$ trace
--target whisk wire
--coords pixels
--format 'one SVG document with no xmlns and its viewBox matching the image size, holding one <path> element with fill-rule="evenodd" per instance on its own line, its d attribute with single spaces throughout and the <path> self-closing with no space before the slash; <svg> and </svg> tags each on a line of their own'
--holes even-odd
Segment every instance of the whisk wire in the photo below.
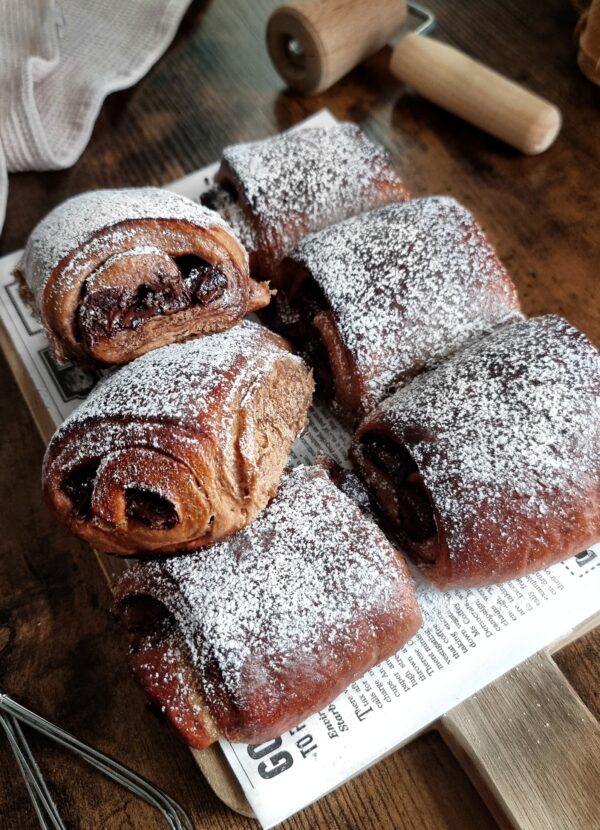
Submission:
<svg viewBox="0 0 600 830">
<path fill-rule="evenodd" d="M 17 721 L 10 716 L 0 715 L 0 722 L 5 732 L 27 789 L 39 823 L 42 830 L 66 830 L 56 806 L 49 792 L 42 774 L 35 760 L 24 735 Z"/>
<path fill-rule="evenodd" d="M 24 778 L 41 826 L 43 830 L 67 830 L 64 825 L 19 724 L 21 722 L 63 746 L 109 778 L 122 786 L 160 812 L 171 830 L 194 830 L 189 817 L 178 803 L 158 787 L 107 755 L 82 742 L 74 736 L 0 692 L 0 711 L 6 714 L 0 716 L 1 721 Z M 52 825 L 47 824 L 46 817 L 51 821 Z"/>
</svg>

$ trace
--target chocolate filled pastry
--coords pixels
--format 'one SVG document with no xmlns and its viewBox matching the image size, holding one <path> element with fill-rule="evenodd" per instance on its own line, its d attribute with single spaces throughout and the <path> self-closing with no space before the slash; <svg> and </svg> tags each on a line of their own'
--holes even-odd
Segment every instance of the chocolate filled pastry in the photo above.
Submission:
<svg viewBox="0 0 600 830">
<path fill-rule="evenodd" d="M 313 384 L 309 370 L 300 358 L 290 353 L 287 342 L 257 324 L 246 321 L 228 331 L 181 344 L 174 344 L 148 353 L 105 379 L 55 433 L 46 452 L 43 473 L 44 494 L 52 512 L 68 529 L 97 548 L 117 554 L 166 553 L 205 546 L 228 535 L 252 521 L 276 491 L 291 445 L 306 425 Z"/>
<path fill-rule="evenodd" d="M 440 587 L 477 585 L 515 578 L 576 554 L 600 540 L 600 354 L 581 333 L 557 316 L 545 316 L 509 325 L 455 356 L 431 372 L 417 377 L 362 421 L 353 441 L 352 456 L 400 547 L 410 553 L 428 576 Z"/>
<path fill-rule="evenodd" d="M 289 287 L 286 299 L 275 298 L 273 327 L 294 340 L 314 366 L 318 393 L 332 400 L 337 415 L 352 426 L 405 381 L 470 341 L 509 321 L 522 318 L 515 287 L 472 214 L 450 197 L 430 197 L 387 206 L 343 222 L 302 239 L 291 256 L 284 261 L 282 269 Z"/>
<path fill-rule="evenodd" d="M 422 624 L 413 584 L 405 562 L 380 531 L 332 482 L 320 466 L 298 466 L 284 476 L 277 496 L 255 522 L 229 539 L 205 550 L 170 559 L 146 561 L 127 571 L 115 588 L 116 611 L 132 636 L 131 660 L 138 682 L 163 711 L 188 744 L 201 750 L 220 738 L 257 744 L 281 734 L 328 704 L 358 677 L 399 650 Z"/>
<path fill-rule="evenodd" d="M 342 123 L 331 127 L 314 127 L 288 132 L 260 141 L 235 145 L 225 149 L 220 168 L 215 177 L 216 186 L 203 196 L 203 202 L 218 211 L 232 226 L 249 251 L 251 274 L 271 280 L 275 288 L 283 287 L 278 268 L 282 257 L 291 251 L 299 239 L 306 234 L 363 211 L 408 197 L 407 189 L 394 170 L 390 156 L 384 148 L 371 142 L 357 125 Z"/>
<path fill-rule="evenodd" d="M 32 232 L 16 273 L 37 309 L 58 359 L 91 366 L 122 364 L 154 348 L 230 328 L 249 312 L 263 307 L 271 300 L 267 284 L 258 284 L 249 278 L 247 254 L 241 244 L 217 213 L 171 192 L 152 187 L 117 190 L 99 190 L 76 196 L 54 209 Z"/>
</svg>

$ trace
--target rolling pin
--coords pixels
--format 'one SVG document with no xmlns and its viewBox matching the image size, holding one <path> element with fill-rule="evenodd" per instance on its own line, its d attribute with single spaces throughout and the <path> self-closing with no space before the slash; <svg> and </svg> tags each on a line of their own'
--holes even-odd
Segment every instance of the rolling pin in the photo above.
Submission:
<svg viewBox="0 0 600 830">
<path fill-rule="evenodd" d="M 407 20 L 407 8 L 427 20 L 418 30 L 401 38 L 392 52 L 390 68 L 393 75 L 431 101 L 527 154 L 533 155 L 543 152 L 553 143 L 561 127 L 561 112 L 552 104 L 452 47 L 417 33 L 429 27 L 434 18 L 421 6 L 401 0 L 292 0 L 274 11 L 267 25 L 267 44 L 271 58 L 277 70 L 290 87 L 305 94 L 317 94 L 327 89 L 359 63 L 382 48 L 401 30 Z"/>
<path fill-rule="evenodd" d="M 290 88 L 305 94 L 317 94 L 326 90 L 358 64 L 383 48 L 402 27 L 407 17 L 407 0 L 297 0 L 291 0 L 287 4 L 275 9 L 267 24 L 267 44 L 273 64 Z"/>
<path fill-rule="evenodd" d="M 455 48 L 430 38 L 410 33 L 399 41 L 392 54 L 390 68 L 394 76 L 432 102 L 505 142 L 528 155 L 536 155 L 548 149 L 557 136 L 561 126 L 561 114 L 558 108 L 546 100 L 494 71 Z"/>
</svg>

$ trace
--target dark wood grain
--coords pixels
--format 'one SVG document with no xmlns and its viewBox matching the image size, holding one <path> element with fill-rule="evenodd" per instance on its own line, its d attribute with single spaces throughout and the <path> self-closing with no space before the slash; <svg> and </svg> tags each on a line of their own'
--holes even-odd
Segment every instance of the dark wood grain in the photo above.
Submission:
<svg viewBox="0 0 600 830">
<path fill-rule="evenodd" d="M 401 88 L 386 75 L 389 52 L 381 52 L 326 93 L 308 100 L 286 94 L 265 53 L 265 21 L 277 2 L 237 0 L 194 1 L 169 52 L 134 89 L 113 95 L 102 109 L 90 145 L 79 162 L 69 171 L 11 175 L 7 218 L 0 244 L 1 254 L 21 246 L 34 223 L 66 196 L 97 186 L 167 182 L 217 158 L 224 143 L 273 134 L 327 105 L 337 117 L 356 120 L 390 148 L 415 194 L 449 192 L 466 203 L 481 219 L 514 277 L 528 312 L 560 311 L 600 344 L 600 209 L 600 92 L 581 76 L 576 66 L 573 35 L 575 15 L 567 0 L 467 0 L 428 0 L 440 18 L 436 37 L 449 41 L 556 102 L 564 113 L 564 128 L 554 147 L 540 158 L 525 158 Z M 33 708 L 140 771 L 179 799 L 203 829 L 254 827 L 254 823 L 226 810 L 208 788 L 188 752 L 150 710 L 128 674 L 125 640 L 110 616 L 108 590 L 93 556 L 51 523 L 40 500 L 39 480 L 43 447 L 5 362 L 0 359 L 0 494 L 3 510 L 0 611 L 0 684 Z M 376 767 L 286 823 L 288 828 L 483 829 L 497 826 L 470 783 L 437 734 L 424 735 Z M 163 825 L 152 812 L 63 753 L 35 738 L 33 744 L 70 827 L 156 830 Z M 600 717 L 600 691 L 596 674 L 600 658 L 600 632 L 593 632 L 556 655 L 557 662 L 595 715 Z M 0 825 L 19 830 L 38 826 L 10 754 L 0 740 Z"/>
</svg>

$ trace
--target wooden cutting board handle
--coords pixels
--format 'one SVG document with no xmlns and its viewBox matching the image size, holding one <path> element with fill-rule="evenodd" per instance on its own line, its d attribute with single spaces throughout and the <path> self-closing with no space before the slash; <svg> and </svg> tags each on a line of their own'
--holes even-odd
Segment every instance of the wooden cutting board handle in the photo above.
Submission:
<svg viewBox="0 0 600 830">
<path fill-rule="evenodd" d="M 452 47 L 424 36 L 410 34 L 400 40 L 393 52 L 390 65 L 391 72 L 405 84 L 412 87 L 427 99 L 511 145 L 526 154 L 533 155 L 543 152 L 553 143 L 561 127 L 561 114 L 557 107 Z"/>
<path fill-rule="evenodd" d="M 552 659 L 541 651 L 443 716 L 439 724 L 439 731 L 480 791 L 501 826 L 523 830 L 545 830 L 563 828 L 570 830 L 588 830 L 599 825 L 600 724 L 582 702 Z"/>
</svg>

